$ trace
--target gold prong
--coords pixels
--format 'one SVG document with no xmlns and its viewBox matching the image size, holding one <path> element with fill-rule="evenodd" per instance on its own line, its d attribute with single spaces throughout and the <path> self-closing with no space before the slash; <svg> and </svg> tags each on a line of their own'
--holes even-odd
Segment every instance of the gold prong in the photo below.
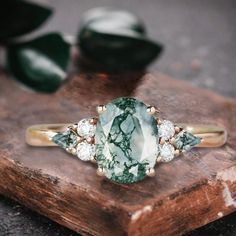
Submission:
<svg viewBox="0 0 236 236">
<path fill-rule="evenodd" d="M 163 137 L 159 139 L 161 140 L 159 141 L 162 146 L 165 142 L 165 139 Z"/>
<path fill-rule="evenodd" d="M 162 162 L 162 157 L 160 156 L 158 156 L 156 160 L 157 164 L 158 163 Z"/>
<path fill-rule="evenodd" d="M 180 127 L 176 126 L 175 127 L 175 133 L 179 133 L 180 131 Z"/>
<path fill-rule="evenodd" d="M 74 148 L 66 148 L 66 151 L 74 155 L 76 155 L 76 149 Z"/>
<path fill-rule="evenodd" d="M 89 137 L 85 140 L 90 144 L 93 144 L 94 142 L 94 137 Z"/>
<path fill-rule="evenodd" d="M 103 169 L 99 167 L 97 170 L 97 175 L 102 176 L 106 175 L 105 174 Z"/>
<path fill-rule="evenodd" d="M 77 151 L 76 152 L 76 148 L 71 148 L 70 152 L 74 155 L 76 155 Z"/>
<path fill-rule="evenodd" d="M 160 125 L 162 124 L 162 120 L 158 118 L 157 120 L 157 124 Z"/>
<path fill-rule="evenodd" d="M 80 143 L 82 141 L 82 137 L 78 136 L 76 138 L 77 143 Z"/>
<path fill-rule="evenodd" d="M 92 163 L 96 163 L 96 156 L 92 156 L 90 160 Z"/>
<path fill-rule="evenodd" d="M 69 125 L 68 129 L 73 131 L 76 132 L 77 128 L 77 124 L 74 124 L 70 126 Z"/>
<path fill-rule="evenodd" d="M 180 150 L 178 149 L 177 148 L 174 152 L 175 157 L 176 156 L 179 156 L 180 154 Z"/>
<path fill-rule="evenodd" d="M 146 171 L 146 175 L 150 177 L 154 177 L 155 175 L 155 169 L 154 168 L 150 168 Z"/>
<path fill-rule="evenodd" d="M 102 113 L 106 110 L 106 106 L 104 105 L 101 105 L 97 106 L 97 111 L 100 115 Z"/>
<path fill-rule="evenodd" d="M 149 106 L 147 107 L 147 111 L 150 115 L 154 115 L 157 111 L 157 109 L 153 106 Z"/>
<path fill-rule="evenodd" d="M 175 138 L 173 137 L 169 140 L 170 144 L 174 145 L 175 143 Z"/>
<path fill-rule="evenodd" d="M 89 123 L 95 125 L 97 123 L 97 119 L 95 118 L 91 118 L 89 121 Z"/>
</svg>

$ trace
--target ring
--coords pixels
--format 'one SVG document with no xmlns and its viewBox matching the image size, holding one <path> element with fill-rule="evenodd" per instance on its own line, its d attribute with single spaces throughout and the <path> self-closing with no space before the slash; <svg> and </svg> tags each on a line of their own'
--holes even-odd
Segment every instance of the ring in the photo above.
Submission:
<svg viewBox="0 0 236 236">
<path fill-rule="evenodd" d="M 33 146 L 60 146 L 68 152 L 76 156 L 83 161 L 91 161 L 97 163 L 98 167 L 97 171 L 99 175 L 102 175 L 115 182 L 125 184 L 132 183 L 143 180 L 147 176 L 155 176 L 155 164 L 159 162 L 169 162 L 182 153 L 188 151 L 194 147 L 219 147 L 225 144 L 227 137 L 227 133 L 225 129 L 221 127 L 212 125 L 175 124 L 168 120 L 164 120 L 160 119 L 158 110 L 153 106 L 149 106 L 134 98 L 123 97 L 114 100 L 106 105 L 100 105 L 97 107 L 98 117 L 87 118 L 81 120 L 75 124 L 54 124 L 36 125 L 29 127 L 26 131 L 26 143 Z"/>
</svg>

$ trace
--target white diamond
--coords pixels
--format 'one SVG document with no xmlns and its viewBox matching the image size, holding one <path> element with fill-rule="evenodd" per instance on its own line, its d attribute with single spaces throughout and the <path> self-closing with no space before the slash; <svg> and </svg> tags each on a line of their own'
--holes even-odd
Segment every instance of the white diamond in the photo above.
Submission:
<svg viewBox="0 0 236 236">
<path fill-rule="evenodd" d="M 95 135 L 95 133 L 96 125 L 92 124 L 91 124 L 89 119 L 84 119 L 80 121 L 79 122 L 77 125 L 77 133 L 81 136 L 85 138 L 91 137 Z"/>
<path fill-rule="evenodd" d="M 82 142 L 77 145 L 77 154 L 78 158 L 84 161 L 88 161 L 91 160 L 92 157 L 95 156 L 95 146 L 94 144 L 90 144 L 86 142 Z"/>
<path fill-rule="evenodd" d="M 162 158 L 161 160 L 164 162 L 168 162 L 172 160 L 174 157 L 174 150 L 175 152 L 174 146 L 168 143 L 164 143 L 161 147 L 160 145 L 160 155 Z"/>
<path fill-rule="evenodd" d="M 167 120 L 164 120 L 160 126 L 159 127 L 159 136 L 165 139 L 166 140 L 170 139 L 175 133 L 175 129 L 173 123 Z"/>
</svg>

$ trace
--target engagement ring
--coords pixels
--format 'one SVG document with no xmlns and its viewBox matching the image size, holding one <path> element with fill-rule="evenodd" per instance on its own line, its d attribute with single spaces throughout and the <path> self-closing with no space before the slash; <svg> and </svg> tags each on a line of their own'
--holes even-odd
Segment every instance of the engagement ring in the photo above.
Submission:
<svg viewBox="0 0 236 236">
<path fill-rule="evenodd" d="M 26 141 L 29 145 L 38 146 L 59 146 L 63 148 L 68 152 L 76 156 L 83 161 L 89 161 L 96 162 L 98 166 L 97 174 L 106 176 L 109 179 L 116 182 L 125 184 L 132 183 L 142 180 L 147 176 L 153 176 L 155 173 L 155 164 L 159 162 L 169 162 L 178 156 L 194 147 L 219 147 L 225 144 L 227 137 L 227 133 L 225 129 L 217 126 L 209 125 L 183 124 L 176 124 L 168 120 L 162 120 L 158 115 L 158 110 L 153 106 L 149 106 L 134 98 L 127 98 L 125 97 L 116 99 L 106 105 L 101 105 L 97 107 L 98 117 L 87 118 L 81 120 L 75 124 L 57 124 L 35 125 L 28 128 L 26 132 Z"/>
</svg>

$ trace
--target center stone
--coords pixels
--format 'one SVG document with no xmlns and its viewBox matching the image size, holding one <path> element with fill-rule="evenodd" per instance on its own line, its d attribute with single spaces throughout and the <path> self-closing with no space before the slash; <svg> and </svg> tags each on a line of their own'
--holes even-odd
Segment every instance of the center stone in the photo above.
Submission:
<svg viewBox="0 0 236 236">
<path fill-rule="evenodd" d="M 123 183 L 133 183 L 142 180 L 146 175 L 147 170 L 154 167 L 156 162 L 156 158 L 158 154 L 158 132 L 156 119 L 147 112 L 147 106 L 142 102 L 133 98 L 119 98 L 106 105 L 106 109 L 100 116 L 97 124 L 95 136 L 96 150 L 96 157 L 99 168 L 102 168 L 106 177 L 116 182 Z"/>
</svg>

